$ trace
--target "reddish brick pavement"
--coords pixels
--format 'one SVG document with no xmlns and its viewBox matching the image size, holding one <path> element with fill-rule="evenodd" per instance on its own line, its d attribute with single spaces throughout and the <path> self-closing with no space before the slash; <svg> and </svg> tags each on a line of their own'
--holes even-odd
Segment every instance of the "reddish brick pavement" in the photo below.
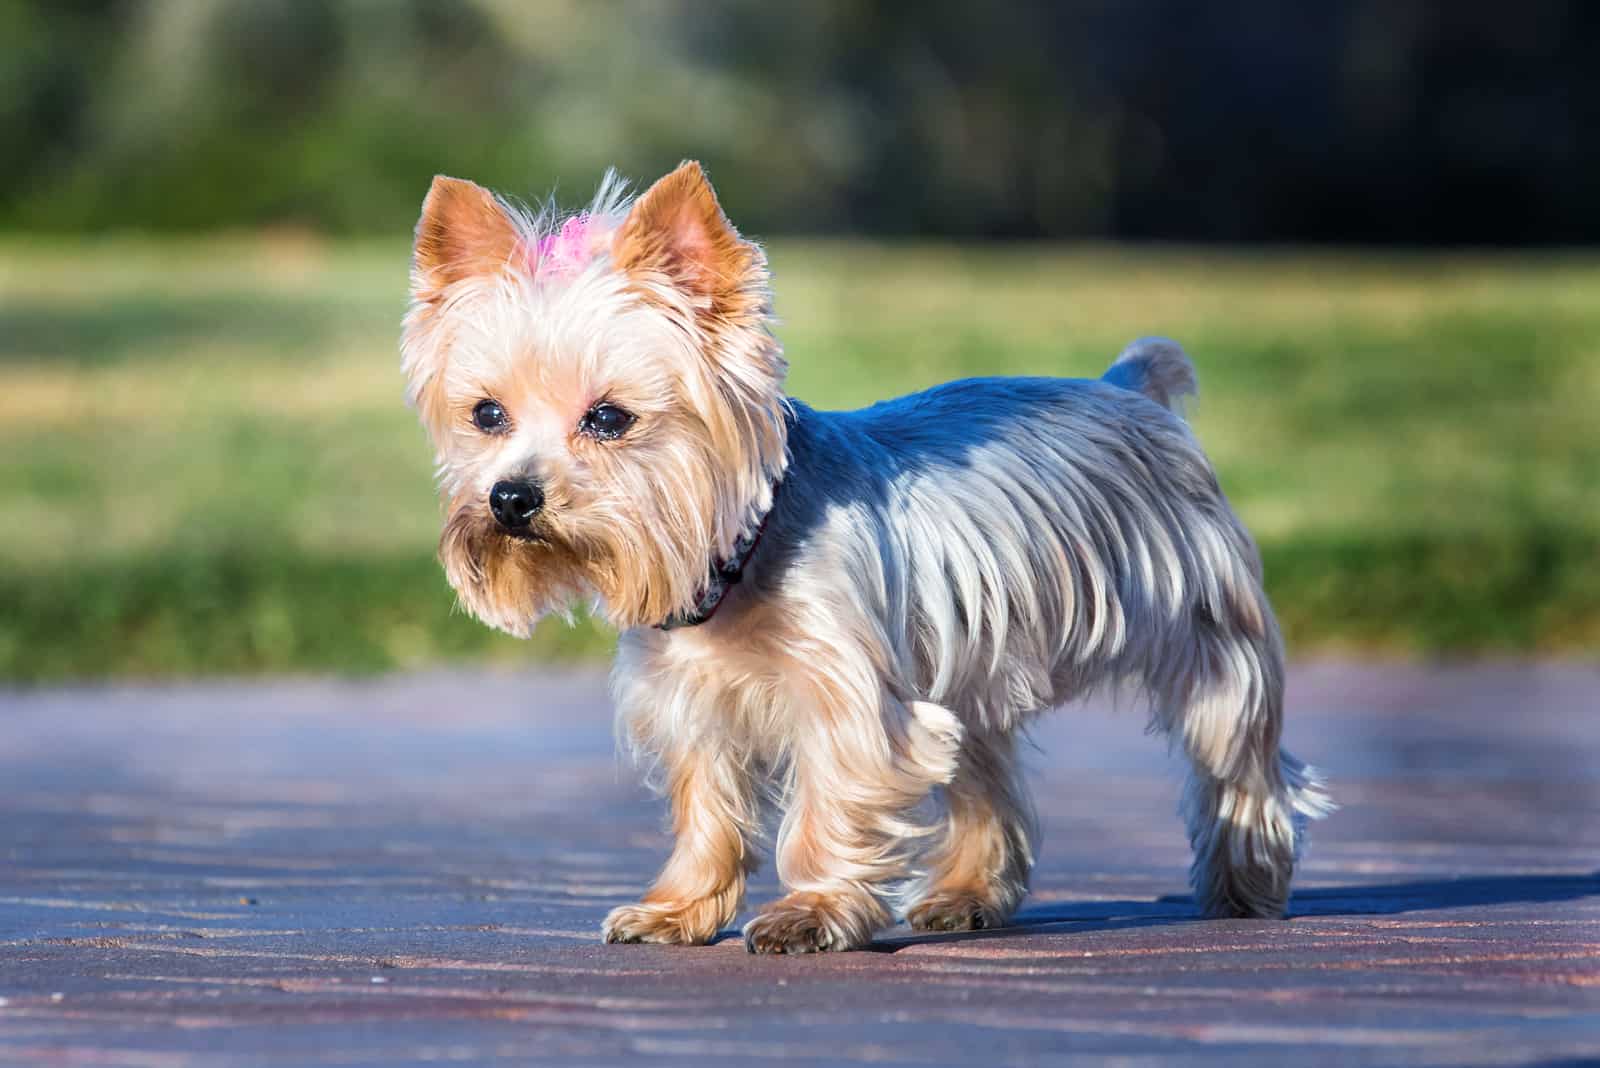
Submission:
<svg viewBox="0 0 1600 1068">
<path fill-rule="evenodd" d="M 886 935 L 871 952 L 808 958 L 753 959 L 735 937 L 701 950 L 604 945 L 596 937 L 601 916 L 642 889 L 666 848 L 660 812 L 613 757 L 599 676 L 498 675 L 0 694 L 0 1064 L 195 1065 L 514 1063 L 919 1063 L 1027 1065 L 1106 1055 L 1134 1064 L 1180 1057 L 1231 1065 L 1568 1063 L 1600 1055 L 1600 672 L 1582 667 L 1504 665 L 1447 669 L 1309 665 L 1293 675 L 1290 747 L 1327 770 L 1344 809 L 1318 829 L 1289 922 L 1197 922 L 1182 889 L 1187 852 L 1175 817 L 1175 770 L 1132 710 L 1072 709 L 1049 719 L 1034 758 L 1045 836 L 1035 890 L 1014 930 L 964 936 Z M 754 901 L 776 892 L 769 878 L 757 882 Z"/>
</svg>

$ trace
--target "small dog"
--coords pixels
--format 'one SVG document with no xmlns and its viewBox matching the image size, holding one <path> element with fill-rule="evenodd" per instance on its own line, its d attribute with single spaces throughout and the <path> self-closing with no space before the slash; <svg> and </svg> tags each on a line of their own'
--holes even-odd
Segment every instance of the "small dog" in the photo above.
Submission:
<svg viewBox="0 0 1600 1068">
<path fill-rule="evenodd" d="M 418 224 L 402 350 L 409 397 L 434 441 L 447 509 L 439 557 L 464 606 L 485 623 L 524 636 L 544 614 L 587 601 L 622 632 L 611 682 L 622 736 L 653 765 L 671 802 L 675 847 L 642 903 L 615 909 L 603 923 L 608 942 L 705 943 L 739 914 L 768 807 L 782 812 L 773 847 L 786 896 L 762 908 L 743 930 L 750 951 L 789 953 L 862 947 L 899 912 L 917 929 L 957 930 L 1003 926 L 1026 892 L 1033 856 L 1033 817 L 1018 768 L 1017 737 L 1035 714 L 1104 685 L 1129 682 L 1149 696 L 1153 723 L 1179 740 L 1193 768 L 1182 803 L 1194 856 L 1190 879 L 1206 916 L 1283 916 L 1304 821 L 1329 807 L 1313 771 L 1280 748 L 1284 657 L 1255 546 L 1224 498 L 1210 464 L 1174 406 L 1196 383 L 1180 347 L 1158 338 L 1135 342 L 1100 380 L 1001 378 L 957 382 L 855 412 L 819 412 L 785 394 L 786 361 L 773 333 L 766 257 L 729 224 L 700 166 L 688 161 L 633 200 L 610 175 L 589 210 L 566 219 L 522 211 L 468 181 L 435 178 Z"/>
</svg>

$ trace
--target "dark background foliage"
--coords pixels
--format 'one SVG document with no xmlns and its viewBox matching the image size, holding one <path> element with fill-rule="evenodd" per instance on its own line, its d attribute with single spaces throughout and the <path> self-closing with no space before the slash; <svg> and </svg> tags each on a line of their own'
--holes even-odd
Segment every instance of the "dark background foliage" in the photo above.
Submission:
<svg viewBox="0 0 1600 1068">
<path fill-rule="evenodd" d="M 520 195 L 586 194 L 605 165 L 642 178 L 690 155 L 702 158 L 747 227 L 758 232 L 1402 243 L 1580 243 L 1599 238 L 1600 5 L 1552 0 L 1488 3 L 1087 0 L 1056 4 L 819 0 L 798 5 L 748 2 L 572 3 L 478 0 L 312 3 L 295 0 L 0 0 L 0 227 L 58 231 L 284 225 L 348 232 L 388 232 L 412 220 L 420 193 L 440 163 Z"/>
</svg>

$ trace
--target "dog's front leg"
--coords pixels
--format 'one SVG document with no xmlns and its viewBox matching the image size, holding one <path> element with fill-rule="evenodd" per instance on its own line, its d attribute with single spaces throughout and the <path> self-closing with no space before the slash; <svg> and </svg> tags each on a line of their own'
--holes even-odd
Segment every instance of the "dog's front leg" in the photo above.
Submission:
<svg viewBox="0 0 1600 1068">
<path fill-rule="evenodd" d="M 747 769 L 714 746 L 696 746 L 663 754 L 672 811 L 675 838 L 673 850 L 660 875 L 639 904 L 615 908 L 604 921 L 603 931 L 606 942 L 704 944 L 735 918 L 742 905 L 747 874 L 757 865 L 749 840 L 756 821 L 756 808 Z"/>
<path fill-rule="evenodd" d="M 904 704 L 886 695 L 866 707 L 824 701 L 808 710 L 817 717 L 796 734 L 788 807 L 777 839 L 777 871 L 789 894 L 763 908 L 743 929 L 751 952 L 784 954 L 853 949 L 864 945 L 892 919 L 885 901 L 892 884 L 905 877 L 909 855 L 933 829 L 916 809 L 934 786 L 949 782 L 958 763 L 962 732 L 956 717 L 940 706 L 916 702 Z"/>
</svg>

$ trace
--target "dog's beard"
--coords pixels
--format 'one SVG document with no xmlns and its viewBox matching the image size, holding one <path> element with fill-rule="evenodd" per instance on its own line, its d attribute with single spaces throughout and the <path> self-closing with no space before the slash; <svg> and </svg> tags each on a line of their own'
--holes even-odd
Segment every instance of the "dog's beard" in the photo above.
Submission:
<svg viewBox="0 0 1600 1068">
<path fill-rule="evenodd" d="M 464 605 L 477 619 L 515 636 L 526 637 L 540 618 L 549 612 L 568 609 L 584 595 L 585 585 L 576 555 L 548 526 L 535 525 L 525 534 L 511 534 L 502 528 L 477 504 L 455 508 L 446 523 L 439 542 L 439 556 L 449 580 Z"/>
<path fill-rule="evenodd" d="M 595 591 L 598 606 L 609 623 L 621 629 L 658 623 L 693 604 L 709 574 L 711 535 L 702 517 L 691 512 L 695 521 L 673 524 L 666 515 L 631 513 L 625 516 L 594 517 L 592 534 L 583 542 L 587 584 Z"/>
<path fill-rule="evenodd" d="M 485 623 L 516 636 L 526 637 L 541 618 L 552 612 L 570 614 L 580 603 L 589 602 L 618 629 L 657 623 L 692 604 L 708 574 L 710 533 L 702 522 L 672 523 L 665 516 L 604 513 L 590 516 L 590 532 L 561 530 L 545 518 L 538 518 L 525 534 L 511 534 L 492 519 L 477 501 L 453 508 L 440 538 L 439 555 L 449 581 L 466 609 Z"/>
</svg>

